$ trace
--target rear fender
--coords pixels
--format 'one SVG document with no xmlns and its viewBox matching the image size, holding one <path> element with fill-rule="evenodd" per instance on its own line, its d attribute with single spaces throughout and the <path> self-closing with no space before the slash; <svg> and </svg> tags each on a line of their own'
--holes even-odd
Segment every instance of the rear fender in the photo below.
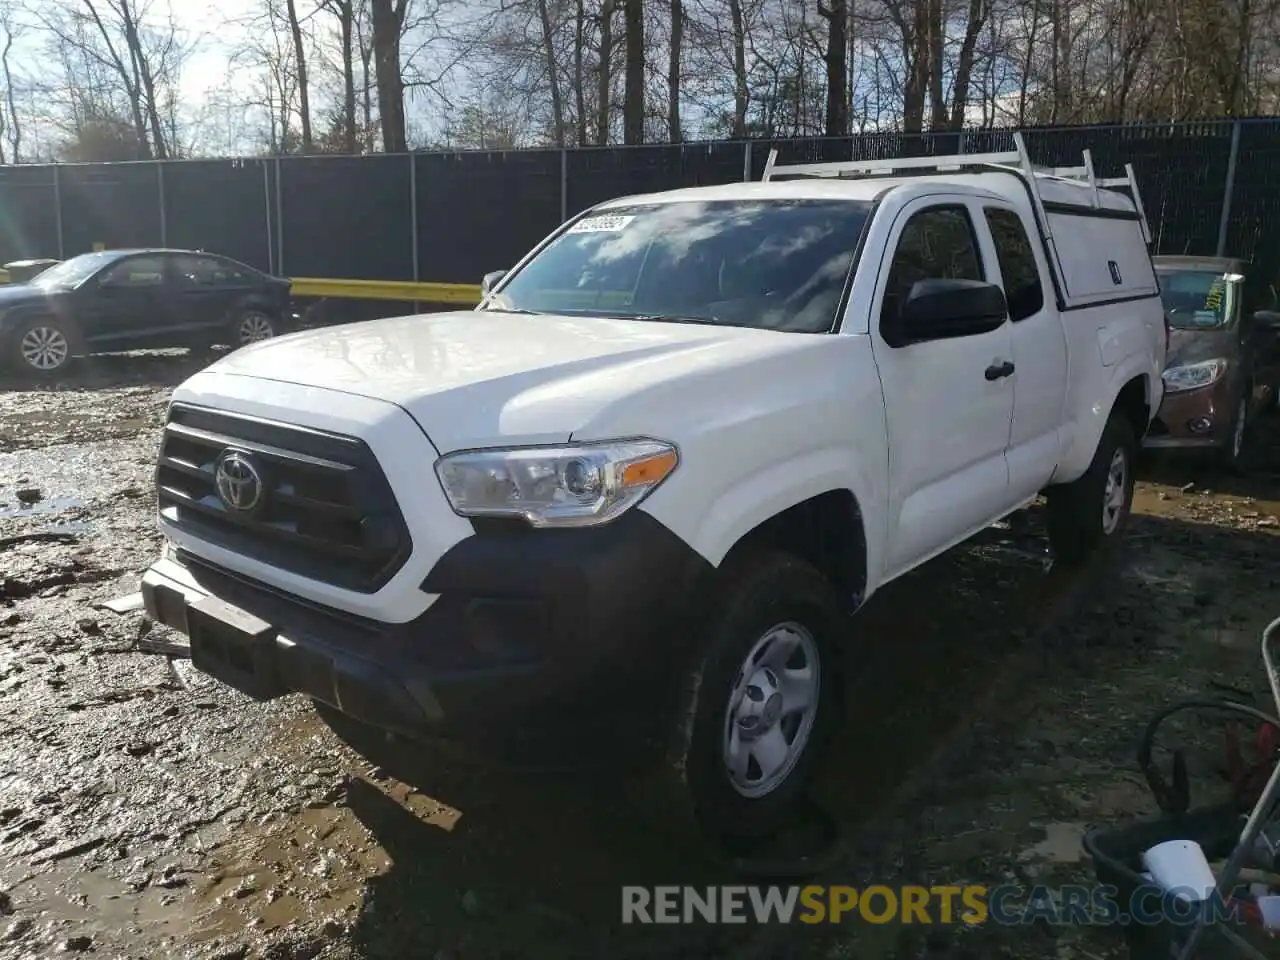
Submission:
<svg viewBox="0 0 1280 960">
<path fill-rule="evenodd" d="M 1136 432 L 1140 439 L 1158 408 L 1162 397 L 1162 382 L 1149 357 L 1131 356 L 1122 361 L 1100 369 L 1106 376 L 1097 390 L 1084 386 L 1077 402 L 1075 415 L 1067 428 L 1070 432 L 1058 467 L 1051 479 L 1052 484 L 1069 483 L 1083 475 L 1093 460 L 1104 429 L 1124 390 L 1132 382 L 1140 379 L 1146 406 L 1145 421 Z M 1090 394 L 1095 399 L 1089 403 Z"/>
</svg>

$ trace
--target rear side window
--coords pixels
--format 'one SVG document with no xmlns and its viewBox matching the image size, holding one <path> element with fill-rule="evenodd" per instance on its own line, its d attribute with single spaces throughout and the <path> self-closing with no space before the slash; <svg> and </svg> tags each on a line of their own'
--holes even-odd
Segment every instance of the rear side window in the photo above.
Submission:
<svg viewBox="0 0 1280 960">
<path fill-rule="evenodd" d="M 1032 245 L 1021 219 L 1016 213 L 1007 210 L 987 208 L 985 214 L 993 239 L 1011 317 L 1015 322 L 1032 316 L 1044 307 L 1043 288 Z"/>
<path fill-rule="evenodd" d="M 230 262 L 211 257 L 192 255 L 178 255 L 174 260 L 174 273 L 179 284 L 190 286 L 220 286 L 245 283 L 250 279 L 243 271 Z"/>
</svg>

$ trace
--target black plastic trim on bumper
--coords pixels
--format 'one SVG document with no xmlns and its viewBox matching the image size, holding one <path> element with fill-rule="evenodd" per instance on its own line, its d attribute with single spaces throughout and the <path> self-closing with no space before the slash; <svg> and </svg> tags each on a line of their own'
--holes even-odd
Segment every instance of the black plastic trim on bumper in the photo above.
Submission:
<svg viewBox="0 0 1280 960">
<path fill-rule="evenodd" d="M 178 558 L 199 588 L 184 587 L 153 566 L 144 577 L 142 590 L 148 613 L 156 620 L 191 636 L 195 666 L 260 700 L 295 692 L 306 694 L 370 724 L 408 734 L 488 740 L 529 727 L 606 725 L 647 738 L 663 733 L 680 679 L 699 645 L 688 628 L 693 599 L 710 565 L 649 514 L 634 510 L 605 527 L 570 530 L 534 530 L 518 524 L 487 524 L 448 551 L 424 580 L 423 590 L 440 595 L 424 614 L 405 624 L 386 624 L 343 613 L 261 585 L 180 552 Z M 216 624 L 241 612 L 255 619 L 231 641 L 210 643 L 191 633 L 228 632 Z"/>
</svg>

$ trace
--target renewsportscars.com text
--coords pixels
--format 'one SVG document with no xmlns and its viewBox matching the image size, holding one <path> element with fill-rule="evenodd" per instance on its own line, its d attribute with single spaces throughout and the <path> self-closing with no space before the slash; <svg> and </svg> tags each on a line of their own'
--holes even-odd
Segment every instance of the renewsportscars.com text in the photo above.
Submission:
<svg viewBox="0 0 1280 960">
<path fill-rule="evenodd" d="M 1122 898 L 1117 887 L 1109 885 L 1075 885 L 1031 887 L 966 885 L 906 886 L 743 886 L 695 887 L 674 886 L 623 886 L 622 891 L 622 922 L 652 924 L 731 923 L 782 923 L 961 924 L 974 926 L 990 922 L 1003 925 L 1046 923 L 1053 925 L 1173 924 L 1192 925 L 1205 913 L 1210 922 L 1239 922 L 1241 901 L 1215 896 L 1199 904 L 1153 885 L 1140 887 L 1129 898 Z"/>
</svg>

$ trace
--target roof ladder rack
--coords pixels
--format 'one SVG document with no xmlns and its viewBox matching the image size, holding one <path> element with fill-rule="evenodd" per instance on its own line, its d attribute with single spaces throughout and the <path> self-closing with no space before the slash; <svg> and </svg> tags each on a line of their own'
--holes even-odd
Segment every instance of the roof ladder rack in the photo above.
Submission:
<svg viewBox="0 0 1280 960">
<path fill-rule="evenodd" d="M 795 178 L 863 179 L 916 174 L 991 171 L 1015 172 L 1021 174 L 1030 186 L 1034 206 L 1048 240 L 1053 241 L 1040 192 L 1040 182 L 1047 179 L 1090 190 L 1088 205 L 1096 209 L 1102 206 L 1100 189 L 1126 188 L 1130 191 L 1146 242 L 1150 245 L 1152 237 L 1132 164 L 1125 164 L 1125 176 L 1116 178 L 1096 177 L 1091 150 L 1083 150 L 1083 166 L 1054 168 L 1040 167 L 1033 164 L 1021 132 L 1014 131 L 1014 151 L 884 159 L 784 164 L 777 163 L 778 149 L 770 149 L 761 182 Z"/>
</svg>

